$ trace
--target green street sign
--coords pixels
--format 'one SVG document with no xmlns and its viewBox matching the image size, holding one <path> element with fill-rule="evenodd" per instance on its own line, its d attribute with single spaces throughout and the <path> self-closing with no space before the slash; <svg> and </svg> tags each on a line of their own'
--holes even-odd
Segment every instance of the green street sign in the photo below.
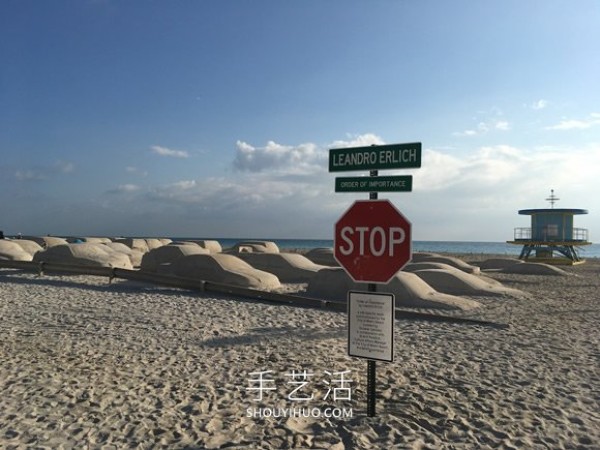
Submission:
<svg viewBox="0 0 600 450">
<path fill-rule="evenodd" d="M 422 143 L 415 143 L 397 144 L 374 146 L 334 149 L 330 149 L 329 154 L 329 172 L 367 170 L 410 168 L 421 168 L 421 155 Z"/>
<path fill-rule="evenodd" d="M 376 177 L 339 177 L 335 179 L 335 192 L 412 192 L 412 176 L 378 176 Z"/>
</svg>

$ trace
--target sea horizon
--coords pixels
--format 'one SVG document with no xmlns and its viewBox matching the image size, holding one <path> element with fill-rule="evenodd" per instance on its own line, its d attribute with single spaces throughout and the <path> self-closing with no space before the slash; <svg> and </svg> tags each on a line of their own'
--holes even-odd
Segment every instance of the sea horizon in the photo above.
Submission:
<svg viewBox="0 0 600 450">
<path fill-rule="evenodd" d="M 425 240 L 412 240 L 412 252 L 427 252 L 457 254 L 487 254 L 513 256 L 518 256 L 523 246 L 497 241 L 466 241 L 450 240 L 446 241 L 440 240 L 431 241 Z M 240 242 L 249 241 L 272 241 L 282 250 L 299 250 L 304 251 L 315 248 L 328 247 L 333 247 L 333 239 L 297 238 L 279 238 L 247 237 L 230 238 L 218 237 L 167 236 L 123 235 L 110 238 L 133 238 L 146 239 L 165 238 L 174 241 L 188 241 L 211 240 L 219 242 L 223 249 L 231 248 Z M 577 247 L 582 258 L 600 258 L 600 243 Z M 51 235 L 68 239 L 83 238 L 82 236 L 70 235 L 56 235 Z M 17 236 L 10 236 L 6 237 L 16 240 Z M 22 237 L 26 239 L 27 235 Z"/>
<path fill-rule="evenodd" d="M 517 256 L 521 253 L 522 246 L 505 242 L 483 241 L 426 241 L 414 240 L 412 243 L 412 252 L 424 252 L 470 254 L 492 254 L 512 256 Z M 281 250 L 305 250 L 322 247 L 333 247 L 333 239 L 307 239 L 285 238 L 224 238 L 204 237 L 200 238 L 184 237 L 168 237 L 174 241 L 215 240 L 219 242 L 223 248 L 229 248 L 242 241 L 270 241 L 275 243 Z M 590 257 L 600 258 L 600 244 L 592 244 L 590 245 L 578 247 L 580 254 L 583 258 Z"/>
</svg>

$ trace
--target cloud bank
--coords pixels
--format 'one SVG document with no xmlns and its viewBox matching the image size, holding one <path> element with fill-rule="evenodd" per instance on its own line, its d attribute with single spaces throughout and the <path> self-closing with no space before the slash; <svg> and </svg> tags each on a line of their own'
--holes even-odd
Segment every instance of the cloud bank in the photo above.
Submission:
<svg viewBox="0 0 600 450">
<path fill-rule="evenodd" d="M 128 200 L 146 211 L 201 223 L 227 223 L 230 228 L 251 229 L 250 236 L 293 237 L 329 237 L 331 226 L 352 201 L 367 195 L 334 193 L 335 174 L 327 173 L 328 149 L 368 145 L 373 142 L 384 143 L 378 136 L 370 134 L 352 137 L 329 144 L 305 143 L 291 146 L 270 141 L 263 147 L 242 141 L 236 143 L 231 162 L 232 175 L 197 179 L 183 179 L 144 188 L 127 184 L 118 187 L 119 192 L 127 195 Z M 468 234 L 474 239 L 511 238 L 512 229 L 503 230 L 499 224 L 513 219 L 518 223 L 517 208 L 545 206 L 543 201 L 551 188 L 556 189 L 562 198 L 578 198 L 582 189 L 596 181 L 595 167 L 600 167 L 600 144 L 581 149 L 563 148 L 522 148 L 503 144 L 463 150 L 424 148 L 422 168 L 385 173 L 413 174 L 413 192 L 383 195 L 398 202 L 414 223 L 417 239 L 446 239 L 465 235 L 466 229 L 473 228 Z M 221 236 L 225 229 L 216 228 L 201 234 Z M 485 227 L 470 225 L 489 221 Z"/>
<path fill-rule="evenodd" d="M 119 176 L 131 178 L 118 180 L 112 188 L 106 187 L 98 197 L 75 200 L 76 196 L 66 195 L 53 205 L 48 198 L 35 197 L 40 205 L 40 213 L 52 211 L 41 232 L 77 233 L 77 228 L 65 229 L 64 218 L 68 216 L 69 226 L 78 226 L 87 233 L 160 235 L 205 237 L 332 238 L 333 223 L 355 199 L 366 198 L 366 194 L 334 193 L 334 184 L 337 174 L 328 173 L 328 149 L 386 144 L 378 135 L 363 134 L 325 144 L 310 142 L 292 144 L 269 141 L 263 146 L 240 140 L 231 149 L 228 170 L 212 177 L 196 177 L 173 171 L 170 179 L 159 181 L 150 175 L 139 185 L 140 168 L 125 166 Z M 383 193 L 380 198 L 390 198 L 412 222 L 416 240 L 504 240 L 512 237 L 512 226 L 527 226 L 517 214 L 517 209 L 546 206 L 544 200 L 551 189 L 555 189 L 565 207 L 591 208 L 596 201 L 597 169 L 600 165 L 600 143 L 577 147 L 560 146 L 537 148 L 502 144 L 461 148 L 424 146 L 421 169 L 386 171 L 380 174 L 411 174 L 413 178 L 413 193 Z M 74 166 L 68 163 L 57 163 L 46 167 L 16 170 L 13 175 L 22 182 L 35 181 L 30 187 L 56 182 L 59 175 L 72 171 Z M 32 216 L 28 222 L 41 223 Z M 368 175 L 354 172 L 352 176 Z"/>
<path fill-rule="evenodd" d="M 581 130 L 590 128 L 595 126 L 600 125 L 600 113 L 591 113 L 589 117 L 585 119 L 577 120 L 572 119 L 570 120 L 563 120 L 557 124 L 552 126 L 546 127 L 547 130 Z"/>
<path fill-rule="evenodd" d="M 29 168 L 17 169 L 14 174 L 15 179 L 20 182 L 37 181 L 49 180 L 49 179 L 74 172 L 75 168 L 75 163 L 59 160 L 50 165 L 40 166 Z"/>
</svg>

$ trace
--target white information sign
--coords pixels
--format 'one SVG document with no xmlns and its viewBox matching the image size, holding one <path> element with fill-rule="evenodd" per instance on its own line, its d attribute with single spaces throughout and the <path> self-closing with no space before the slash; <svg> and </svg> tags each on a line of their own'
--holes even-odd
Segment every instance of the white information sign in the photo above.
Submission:
<svg viewBox="0 0 600 450">
<path fill-rule="evenodd" d="M 394 294 L 367 292 L 356 292 L 350 291 L 348 295 L 348 352 L 349 356 L 359 357 L 368 359 L 393 362 L 394 329 Z"/>
</svg>

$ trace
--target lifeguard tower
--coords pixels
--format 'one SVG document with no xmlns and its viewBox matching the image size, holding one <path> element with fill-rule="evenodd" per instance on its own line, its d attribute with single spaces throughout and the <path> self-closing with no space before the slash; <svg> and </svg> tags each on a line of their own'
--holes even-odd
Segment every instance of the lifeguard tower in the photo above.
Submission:
<svg viewBox="0 0 600 450">
<path fill-rule="evenodd" d="M 579 255 L 579 247 L 592 244 L 588 240 L 588 229 L 573 227 L 574 215 L 588 214 L 588 210 L 580 209 L 568 209 L 554 208 L 554 204 L 559 200 L 554 194 L 554 190 L 551 190 L 551 196 L 545 200 L 550 202 L 551 208 L 543 209 L 526 209 L 517 211 L 521 215 L 531 215 L 531 228 L 514 228 L 514 241 L 506 241 L 509 243 L 523 246 L 519 259 L 527 261 L 540 262 L 557 265 L 573 265 L 585 262 Z"/>
</svg>

